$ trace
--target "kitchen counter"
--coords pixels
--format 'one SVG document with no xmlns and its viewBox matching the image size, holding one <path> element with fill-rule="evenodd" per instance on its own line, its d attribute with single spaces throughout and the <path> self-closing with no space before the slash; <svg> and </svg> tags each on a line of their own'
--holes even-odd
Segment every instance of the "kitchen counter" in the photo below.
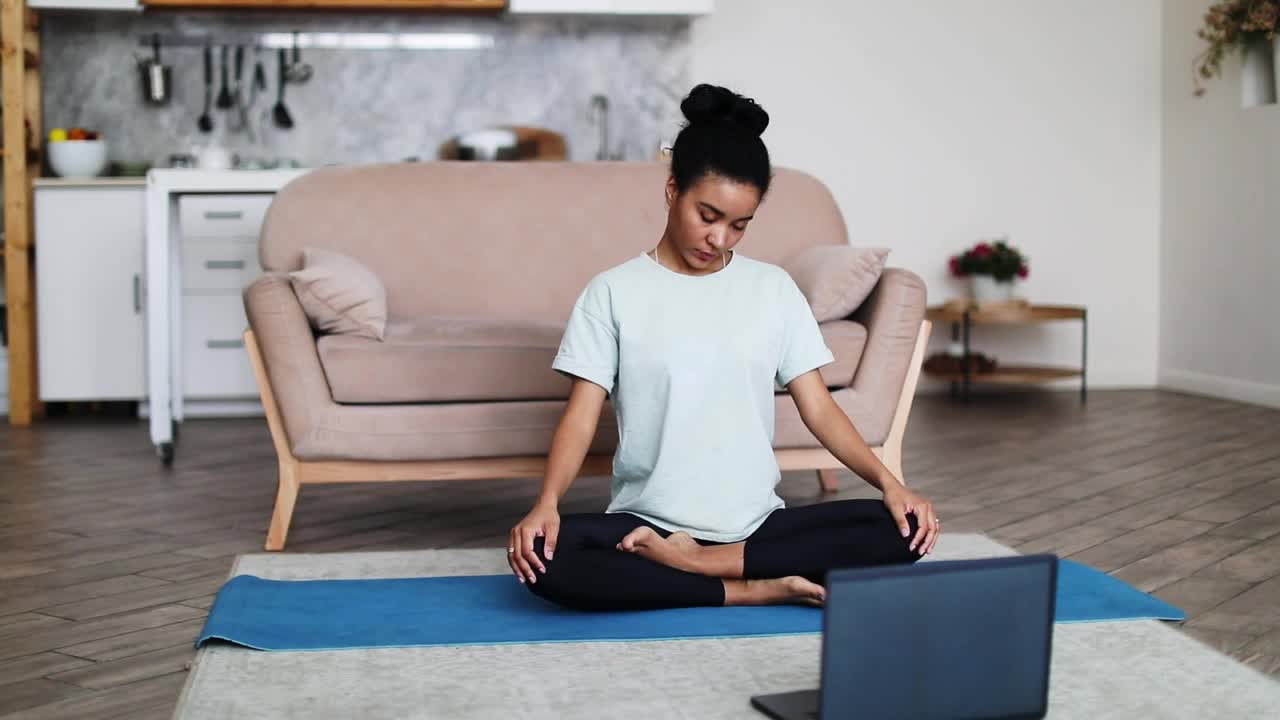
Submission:
<svg viewBox="0 0 1280 720">
<path fill-rule="evenodd" d="M 32 180 L 33 187 L 144 187 L 146 183 L 146 177 L 136 176 L 138 177 L 104 177 L 82 178 L 42 177 Z"/>
<path fill-rule="evenodd" d="M 189 168 L 160 168 L 149 170 L 145 181 L 151 190 L 169 193 L 179 192 L 276 192 L 290 181 L 310 170 L 306 168 L 297 168 L 266 170 L 212 170 Z"/>
<path fill-rule="evenodd" d="M 150 185 L 157 186 L 169 192 L 274 192 L 308 170 L 296 168 L 269 170 L 214 170 L 178 168 L 154 168 L 146 176 L 75 178 L 45 177 L 33 179 L 34 187 L 144 187 Z"/>
</svg>

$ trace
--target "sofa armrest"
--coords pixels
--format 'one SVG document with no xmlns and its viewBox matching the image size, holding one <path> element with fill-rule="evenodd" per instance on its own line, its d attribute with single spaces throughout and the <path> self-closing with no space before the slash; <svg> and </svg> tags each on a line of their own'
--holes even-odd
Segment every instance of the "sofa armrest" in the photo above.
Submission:
<svg viewBox="0 0 1280 720">
<path fill-rule="evenodd" d="M 850 318 L 867 327 L 867 342 L 853 379 L 852 390 L 867 410 L 868 427 L 860 428 L 866 437 L 882 438 L 888 435 L 909 369 L 910 362 L 926 311 L 927 289 L 923 279 L 914 273 L 901 268 L 886 268 L 872 292 Z"/>
<path fill-rule="evenodd" d="M 257 342 L 276 403 L 279 409 L 290 448 L 296 453 L 298 447 L 320 424 L 329 407 L 333 404 L 331 392 L 320 361 L 314 335 L 286 273 L 269 273 L 260 277 L 245 289 L 243 297 L 248 320 Z"/>
</svg>

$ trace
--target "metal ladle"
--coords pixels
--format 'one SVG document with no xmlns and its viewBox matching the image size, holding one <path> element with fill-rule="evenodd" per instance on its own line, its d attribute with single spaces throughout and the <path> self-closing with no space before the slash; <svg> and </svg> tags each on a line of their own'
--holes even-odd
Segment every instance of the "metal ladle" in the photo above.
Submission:
<svg viewBox="0 0 1280 720">
<path fill-rule="evenodd" d="M 213 130 L 213 122 L 210 112 L 213 91 L 212 48 L 206 45 L 204 52 L 204 108 L 198 119 L 198 127 L 201 132 L 208 133 Z"/>
<path fill-rule="evenodd" d="M 224 45 L 220 49 L 220 68 L 221 88 L 218 94 L 216 102 L 216 107 L 223 110 L 230 109 L 233 105 L 233 99 L 229 85 L 228 56 L 228 47 Z"/>
<path fill-rule="evenodd" d="M 294 126 L 294 122 L 285 104 L 285 90 L 287 82 L 287 59 L 285 49 L 281 48 L 278 52 L 279 71 L 277 101 L 273 109 L 273 116 L 276 125 L 283 129 L 290 129 Z"/>
</svg>

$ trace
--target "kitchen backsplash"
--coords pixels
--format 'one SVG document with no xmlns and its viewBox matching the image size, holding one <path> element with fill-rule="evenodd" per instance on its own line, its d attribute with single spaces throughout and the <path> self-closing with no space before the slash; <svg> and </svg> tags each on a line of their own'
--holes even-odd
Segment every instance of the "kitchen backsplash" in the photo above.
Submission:
<svg viewBox="0 0 1280 720">
<path fill-rule="evenodd" d="M 608 97 L 608 154 L 628 160 L 652 159 L 679 131 L 679 101 L 689 88 L 689 21 L 666 18 L 526 18 L 408 15 L 169 13 L 67 13 L 42 15 L 42 67 L 45 128 L 81 126 L 104 133 L 112 161 L 166 164 L 171 154 L 211 144 L 221 145 L 245 158 L 292 158 L 305 166 L 436 158 L 439 145 L 459 133 L 499 124 L 540 126 L 565 135 L 571 160 L 594 160 L 600 145 L 600 123 L 590 100 L 596 93 Z M 216 128 L 207 135 L 196 128 L 204 99 L 202 48 L 161 47 L 162 61 L 173 66 L 174 97 L 165 107 L 144 106 L 137 62 L 152 52 L 138 39 L 154 32 L 175 36 L 243 37 L 245 33 L 465 33 L 493 41 L 482 49 L 303 49 L 302 60 L 315 68 L 308 83 L 286 85 L 286 104 L 296 124 L 290 131 L 277 128 L 270 119 L 278 80 L 275 50 L 247 51 L 244 78 L 247 86 L 255 58 L 266 65 L 268 89 L 248 112 L 256 136 L 227 130 L 231 111 L 211 110 Z M 215 52 L 215 96 L 219 85 L 218 56 Z"/>
</svg>

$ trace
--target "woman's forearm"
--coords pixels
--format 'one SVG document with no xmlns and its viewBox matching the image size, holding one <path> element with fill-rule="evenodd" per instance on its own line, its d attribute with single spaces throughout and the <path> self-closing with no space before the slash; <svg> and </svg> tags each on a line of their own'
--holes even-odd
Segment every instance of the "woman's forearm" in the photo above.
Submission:
<svg viewBox="0 0 1280 720">
<path fill-rule="evenodd" d="M 832 399 L 811 413 L 815 417 L 802 417 L 806 425 L 818 440 L 843 464 L 874 487 L 883 492 L 891 484 L 901 484 L 901 479 L 894 476 L 867 445 L 847 416 Z"/>
<path fill-rule="evenodd" d="M 595 433 L 603 400 L 603 389 L 588 389 L 581 398 L 576 387 L 553 436 L 541 491 L 536 504 L 549 504 L 552 508 L 557 505 L 579 473 Z M 593 398 L 598 390 L 599 398 Z"/>
</svg>

